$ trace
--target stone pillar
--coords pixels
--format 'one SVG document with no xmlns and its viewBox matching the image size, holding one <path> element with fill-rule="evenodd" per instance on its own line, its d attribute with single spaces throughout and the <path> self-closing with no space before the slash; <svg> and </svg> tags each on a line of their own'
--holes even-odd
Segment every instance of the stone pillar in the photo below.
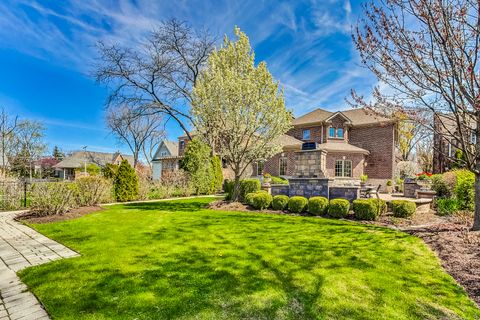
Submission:
<svg viewBox="0 0 480 320">
<path fill-rule="evenodd" d="M 270 195 L 271 193 L 271 187 L 270 183 L 263 183 L 261 186 L 261 190 L 263 190 L 269 193 Z"/>
</svg>

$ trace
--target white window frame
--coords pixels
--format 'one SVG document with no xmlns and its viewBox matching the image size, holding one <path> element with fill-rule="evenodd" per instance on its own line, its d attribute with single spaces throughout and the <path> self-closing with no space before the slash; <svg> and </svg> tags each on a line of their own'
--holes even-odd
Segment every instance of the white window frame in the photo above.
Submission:
<svg viewBox="0 0 480 320">
<path fill-rule="evenodd" d="M 352 161 L 350 160 L 338 159 L 340 160 L 335 160 L 334 173 L 335 177 L 342 178 L 351 178 L 353 175 L 353 168 Z M 341 162 L 341 171 L 340 175 L 337 175 L 337 163 L 338 163 Z M 350 174 L 348 175 L 346 175 L 346 163 L 349 163 L 350 165 Z"/>
<path fill-rule="evenodd" d="M 279 162 L 279 176 L 285 176 L 287 175 L 288 167 L 288 161 L 287 157 L 280 157 Z M 282 175 L 282 161 L 284 161 L 285 162 L 284 167 L 284 172 Z"/>
<path fill-rule="evenodd" d="M 476 138 L 477 140 L 476 134 L 474 130 L 472 130 L 470 134 L 470 143 L 474 145 L 476 144 Z"/>
</svg>

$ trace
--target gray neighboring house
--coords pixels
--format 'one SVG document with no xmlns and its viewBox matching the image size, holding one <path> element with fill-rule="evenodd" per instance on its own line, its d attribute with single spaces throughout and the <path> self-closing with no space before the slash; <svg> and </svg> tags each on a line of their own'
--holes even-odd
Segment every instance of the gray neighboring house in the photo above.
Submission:
<svg viewBox="0 0 480 320">
<path fill-rule="evenodd" d="M 119 165 L 124 159 L 128 161 L 130 165 L 134 165 L 134 159 L 132 155 L 125 155 L 118 152 L 110 153 L 87 151 L 78 151 L 73 153 L 69 156 L 66 156 L 64 159 L 54 166 L 55 170 L 55 175 L 60 178 L 66 180 L 73 180 L 77 177 L 75 171 L 83 173 L 83 168 L 87 165 L 94 164 L 102 168 L 109 164 Z"/>
<path fill-rule="evenodd" d="M 172 141 L 164 140 L 160 144 L 152 160 L 152 176 L 154 180 L 159 180 L 165 172 L 170 171 L 175 171 L 179 169 L 179 147 L 178 143 Z"/>
</svg>

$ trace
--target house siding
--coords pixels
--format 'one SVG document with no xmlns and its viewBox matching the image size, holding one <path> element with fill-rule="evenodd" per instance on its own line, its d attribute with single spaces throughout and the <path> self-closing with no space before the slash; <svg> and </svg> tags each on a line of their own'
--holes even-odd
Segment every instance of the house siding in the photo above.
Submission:
<svg viewBox="0 0 480 320">
<path fill-rule="evenodd" d="M 395 168 L 395 128 L 394 124 L 384 125 L 385 126 L 354 127 L 350 128 L 349 143 L 358 147 L 368 150 L 370 153 L 365 160 L 367 164 L 364 169 L 364 173 L 371 179 L 393 179 Z"/>
<path fill-rule="evenodd" d="M 336 153 L 329 152 L 326 157 L 326 171 L 327 177 L 332 178 L 339 178 L 335 176 L 335 164 L 336 160 L 343 160 L 343 159 L 347 160 L 352 161 L 352 176 L 351 178 L 355 179 L 359 179 L 364 172 L 364 155 L 360 154 L 356 154 L 335 152 Z"/>
</svg>

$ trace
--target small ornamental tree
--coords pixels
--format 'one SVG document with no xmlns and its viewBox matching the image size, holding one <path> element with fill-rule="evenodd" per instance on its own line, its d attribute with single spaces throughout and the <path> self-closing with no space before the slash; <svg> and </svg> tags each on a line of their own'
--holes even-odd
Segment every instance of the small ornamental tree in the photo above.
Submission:
<svg viewBox="0 0 480 320">
<path fill-rule="evenodd" d="M 239 28 L 235 28 L 236 42 L 225 37 L 223 46 L 210 54 L 207 67 L 200 75 L 193 89 L 192 109 L 193 121 L 199 135 L 217 152 L 228 162 L 235 175 L 233 195 L 233 201 L 239 200 L 240 180 L 245 171 L 253 162 L 271 157 L 282 150 L 278 139 L 290 129 L 292 116 L 285 108 L 283 91 L 279 89 L 279 84 L 273 78 L 267 69 L 266 64 L 262 62 L 255 66 L 255 58 L 248 38 Z"/>
<path fill-rule="evenodd" d="M 205 194 L 212 193 L 215 187 L 214 178 L 214 172 L 212 164 L 211 149 L 210 147 L 198 138 L 193 138 L 187 145 L 181 164 L 181 168 L 185 170 L 189 175 L 193 187 L 196 194 Z"/>
<path fill-rule="evenodd" d="M 123 160 L 118 168 L 117 173 L 114 180 L 114 188 L 115 196 L 116 200 L 122 202 L 127 201 L 131 201 L 137 199 L 138 195 L 139 187 L 138 182 L 138 178 L 134 169 L 128 162 L 127 160 Z"/>
</svg>

